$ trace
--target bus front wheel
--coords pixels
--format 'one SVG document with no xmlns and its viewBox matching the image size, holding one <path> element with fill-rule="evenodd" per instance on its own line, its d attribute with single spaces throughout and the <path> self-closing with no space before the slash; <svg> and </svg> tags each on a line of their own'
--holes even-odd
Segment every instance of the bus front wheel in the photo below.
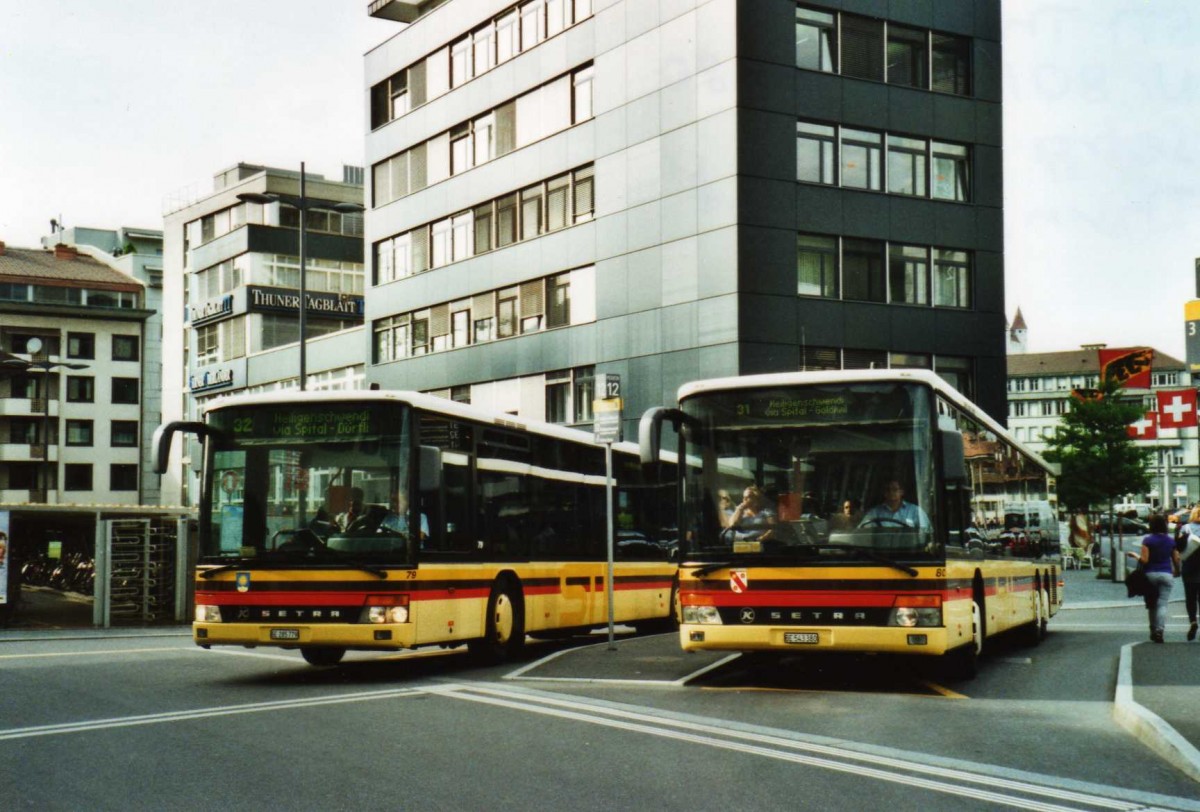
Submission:
<svg viewBox="0 0 1200 812">
<path fill-rule="evenodd" d="M 305 661 L 314 666 L 333 666 L 338 664 L 342 659 L 346 653 L 346 649 L 342 647 L 306 647 L 301 649 L 301 653 Z"/>
<path fill-rule="evenodd" d="M 516 656 L 521 650 L 525 641 L 524 620 L 520 589 L 509 579 L 501 579 L 493 584 L 488 600 L 484 637 L 468 644 L 470 652 L 492 662 L 501 662 Z"/>
</svg>

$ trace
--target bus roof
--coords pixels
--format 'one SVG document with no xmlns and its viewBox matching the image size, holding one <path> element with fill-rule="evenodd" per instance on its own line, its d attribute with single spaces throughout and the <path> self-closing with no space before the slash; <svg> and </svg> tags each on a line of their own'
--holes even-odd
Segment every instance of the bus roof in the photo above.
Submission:
<svg viewBox="0 0 1200 812">
<path fill-rule="evenodd" d="M 499 413 L 428 394 L 404 390 L 360 390 L 308 391 L 287 390 L 279 392 L 231 395 L 217 399 L 203 408 L 204 414 L 228 408 L 265 405 L 285 408 L 302 403 L 392 402 L 410 405 L 421 410 L 504 427 L 594 446 L 599 445 L 588 432 L 559 425 L 531 420 L 506 413 Z M 638 455 L 638 444 L 631 442 L 618 442 L 613 444 L 614 451 Z"/>
<path fill-rule="evenodd" d="M 714 392 L 803 385 L 844 384 L 859 382 L 895 382 L 918 383 L 930 386 L 936 393 L 954 404 L 980 423 L 1020 448 L 1022 452 L 1048 470 L 1057 470 L 1039 455 L 1015 440 L 1007 430 L 989 415 L 969 400 L 933 371 L 921 369 L 869 369 L 865 370 L 840 370 L 775 373 L 719 378 L 690 382 L 681 386 L 677 395 L 679 402 L 696 395 Z"/>
</svg>

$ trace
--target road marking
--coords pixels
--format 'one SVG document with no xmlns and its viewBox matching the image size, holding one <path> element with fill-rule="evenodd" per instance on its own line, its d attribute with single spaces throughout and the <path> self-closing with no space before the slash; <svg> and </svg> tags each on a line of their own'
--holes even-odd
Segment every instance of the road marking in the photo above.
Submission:
<svg viewBox="0 0 1200 812">
<path fill-rule="evenodd" d="M 742 653 L 733 653 L 715 662 L 674 680 L 556 677 L 548 677 L 526 676 L 527 673 L 543 666 L 561 656 L 584 649 L 608 645 L 606 641 L 585 646 L 561 649 L 503 676 L 503 680 L 511 680 L 587 684 L 608 684 L 632 686 L 657 687 L 667 686 L 680 687 L 695 679 L 740 657 Z"/>
<path fill-rule="evenodd" d="M 415 688 L 407 688 L 334 695 L 309 698 L 192 709 L 151 714 L 26 727 L 0 731 L 0 741 L 103 730 L 252 713 L 277 711 L 363 701 L 421 696 L 425 692 Z"/>
<path fill-rule="evenodd" d="M 646 709 L 632 710 L 582 704 L 578 697 L 562 698 L 529 694 L 510 689 L 478 685 L 449 684 L 426 689 L 428 693 L 597 725 L 817 767 L 919 788 L 1027 809 L 1053 811 L 1079 809 L 1057 803 L 1083 804 L 1092 808 L 1129 811 L 1147 809 L 1144 803 L 1113 798 L 1110 793 L 1090 793 L 933 765 L 923 761 L 858 752 L 845 747 L 808 742 L 764 733 L 753 733 L 705 723 L 658 717 L 647 719 Z"/>
<path fill-rule="evenodd" d="M 155 647 L 153 648 L 106 649 L 65 652 L 33 653 L 0 655 L 0 660 L 35 659 L 44 658 L 80 657 L 158 652 L 173 652 L 194 650 L 190 647 Z"/>
</svg>

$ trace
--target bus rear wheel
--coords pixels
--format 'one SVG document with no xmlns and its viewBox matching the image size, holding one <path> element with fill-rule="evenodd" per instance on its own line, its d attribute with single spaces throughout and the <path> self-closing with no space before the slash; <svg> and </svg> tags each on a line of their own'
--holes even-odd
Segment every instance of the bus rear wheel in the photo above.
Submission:
<svg viewBox="0 0 1200 812">
<path fill-rule="evenodd" d="M 346 649 L 342 647 L 306 647 L 301 649 L 302 657 L 311 665 L 324 667 L 337 665 L 345 655 Z"/>
<path fill-rule="evenodd" d="M 519 587 L 507 578 L 494 582 L 488 601 L 484 637 L 468 643 L 469 652 L 483 659 L 493 662 L 502 662 L 518 655 L 524 646 L 525 638 L 523 608 Z"/>
</svg>

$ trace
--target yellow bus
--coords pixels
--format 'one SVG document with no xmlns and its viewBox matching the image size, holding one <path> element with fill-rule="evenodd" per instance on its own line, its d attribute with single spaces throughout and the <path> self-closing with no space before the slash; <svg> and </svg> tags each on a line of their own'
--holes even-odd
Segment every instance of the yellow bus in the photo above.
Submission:
<svg viewBox="0 0 1200 812">
<path fill-rule="evenodd" d="M 1005 532 L 1002 504 L 1054 502 L 1054 477 L 1047 463 L 1021 446 L 997 423 L 932 372 L 917 370 L 864 370 L 760 375 L 695 382 L 680 388 L 677 408 L 650 409 L 642 418 L 638 436 L 643 460 L 657 459 L 665 424 L 673 427 L 679 443 L 681 644 L 685 650 L 782 651 L 850 651 L 942 655 L 955 674 L 972 677 L 988 637 L 1016 629 L 1036 644 L 1062 602 L 1061 561 L 1057 538 Z"/>
<path fill-rule="evenodd" d="M 194 643 L 201 645 L 272 646 L 297 650 L 313 665 L 336 665 L 348 650 L 387 651 L 428 645 L 461 646 L 496 659 L 517 653 L 528 635 L 553 635 L 607 624 L 607 514 L 605 449 L 584 432 L 488 412 L 432 396 L 406 392 L 361 391 L 233 396 L 208 407 L 204 422 L 174 422 L 160 427 L 154 440 L 156 465 L 165 471 L 173 434 L 193 433 L 204 442 L 195 593 Z M 660 487 L 643 479 L 636 445 L 615 445 L 613 620 L 626 624 L 666 625 L 673 619 L 675 484 Z"/>
</svg>

